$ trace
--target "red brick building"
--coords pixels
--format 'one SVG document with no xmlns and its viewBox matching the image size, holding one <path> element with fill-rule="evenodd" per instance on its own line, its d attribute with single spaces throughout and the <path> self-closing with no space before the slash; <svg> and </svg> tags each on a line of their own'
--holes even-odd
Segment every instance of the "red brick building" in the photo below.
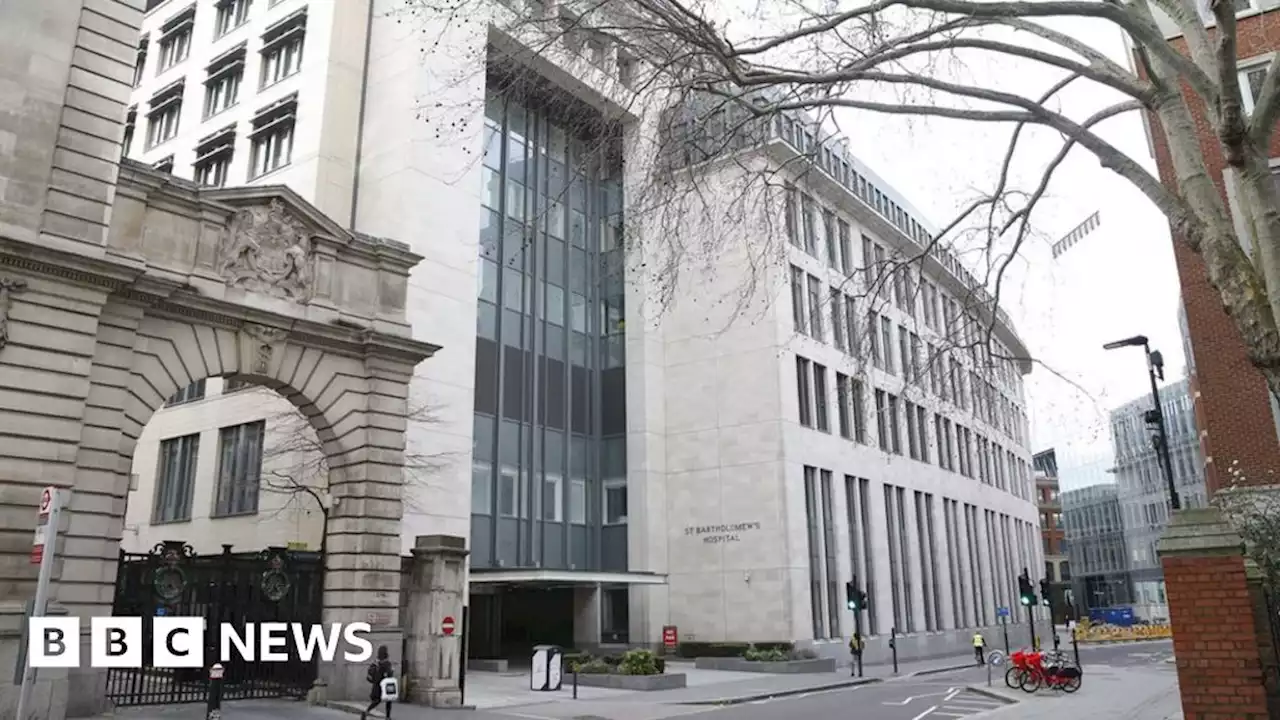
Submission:
<svg viewBox="0 0 1280 720">
<path fill-rule="evenodd" d="M 1270 618 L 1274 615 L 1255 568 L 1245 559 L 1242 540 L 1213 507 L 1177 511 L 1157 546 L 1166 582 L 1183 713 L 1186 718 L 1267 718 L 1280 716 L 1280 665 Z M 1191 387 L 1205 464 L 1206 487 L 1210 497 L 1231 479 L 1227 475 L 1235 465 L 1247 483 L 1270 484 L 1280 466 L 1280 442 L 1270 396 L 1261 373 L 1252 366 L 1234 323 L 1223 310 L 1219 294 L 1208 282 L 1205 263 L 1177 236 L 1173 245 L 1181 284 L 1191 371 Z M 1272 53 L 1280 49 L 1280 12 L 1260 10 L 1256 0 L 1238 0 L 1238 55 L 1245 112 L 1251 111 Z M 1191 96 L 1190 105 L 1208 170 L 1229 208 L 1235 206 L 1233 177 L 1226 170 L 1218 139 L 1207 122 L 1204 105 Z M 1176 187 L 1167 141 L 1157 122 L 1148 118 L 1149 135 L 1162 182 Z M 1161 24 L 1174 47 L 1189 56 L 1185 41 L 1170 22 Z M 1274 167 L 1280 166 L 1280 135 L 1272 135 L 1269 151 Z M 1237 222 L 1237 232 L 1244 236 L 1243 227 Z"/>
<path fill-rule="evenodd" d="M 1203 259 L 1175 237 L 1174 251 L 1181 284 L 1194 369 L 1192 390 L 1205 465 L 1206 484 L 1210 495 L 1226 480 L 1225 473 L 1236 461 L 1245 478 L 1260 482 L 1280 466 L 1280 446 L 1269 396 L 1262 374 L 1251 365 L 1236 327 L 1223 309 L 1218 291 L 1209 284 Z M 1238 46 L 1246 109 L 1252 108 L 1251 80 L 1256 88 L 1272 52 L 1280 48 L 1280 11 L 1243 11 L 1238 21 Z M 1225 164 L 1218 140 L 1208 124 L 1203 105 L 1193 98 L 1191 105 L 1208 170 L 1228 204 L 1233 203 L 1223 173 Z M 1157 122 L 1148 119 L 1149 136 L 1161 179 L 1168 186 L 1176 186 L 1167 142 Z M 1270 155 L 1280 163 L 1280 132 L 1271 138 Z M 1169 33 L 1172 44 L 1187 55 L 1186 41 L 1173 32 Z"/>
</svg>

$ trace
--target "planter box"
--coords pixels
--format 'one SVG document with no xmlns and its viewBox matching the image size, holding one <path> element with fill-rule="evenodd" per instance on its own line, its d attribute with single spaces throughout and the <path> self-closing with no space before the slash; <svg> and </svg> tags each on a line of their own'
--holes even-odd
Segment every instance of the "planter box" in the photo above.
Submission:
<svg viewBox="0 0 1280 720">
<path fill-rule="evenodd" d="M 578 673 L 578 684 L 582 686 L 641 691 L 663 690 L 685 688 L 687 684 L 686 676 L 680 673 L 649 675 L 630 675 L 595 673 Z M 573 677 L 567 677 L 565 685 L 571 685 Z"/>
<path fill-rule="evenodd" d="M 473 658 L 468 660 L 467 665 L 468 669 L 483 672 L 505 673 L 509 671 L 509 661 L 506 659 L 477 659 Z"/>
<path fill-rule="evenodd" d="M 779 674 L 828 673 L 837 671 L 835 658 L 821 658 L 772 662 L 750 661 L 740 658 L 699 657 L 694 661 L 697 669 Z"/>
</svg>

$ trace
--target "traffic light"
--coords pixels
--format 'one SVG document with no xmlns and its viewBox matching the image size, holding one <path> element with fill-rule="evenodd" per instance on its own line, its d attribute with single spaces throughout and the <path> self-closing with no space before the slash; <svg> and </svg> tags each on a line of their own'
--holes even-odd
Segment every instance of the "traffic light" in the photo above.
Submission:
<svg viewBox="0 0 1280 720">
<path fill-rule="evenodd" d="M 1050 589 L 1050 584 L 1047 578 L 1040 581 L 1041 601 L 1044 606 L 1051 606 Z"/>
<path fill-rule="evenodd" d="M 1024 573 L 1018 577 L 1020 598 L 1021 604 L 1028 607 L 1037 604 L 1037 599 L 1028 574 L 1024 569 Z"/>
<path fill-rule="evenodd" d="M 848 609 L 857 611 L 865 609 L 867 598 L 865 593 L 857 587 L 857 581 L 855 576 L 855 579 L 846 583 L 846 604 Z"/>
</svg>

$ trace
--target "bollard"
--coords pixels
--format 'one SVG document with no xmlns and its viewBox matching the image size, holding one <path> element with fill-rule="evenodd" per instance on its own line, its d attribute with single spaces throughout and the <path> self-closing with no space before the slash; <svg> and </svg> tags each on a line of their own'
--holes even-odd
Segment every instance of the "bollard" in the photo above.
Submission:
<svg viewBox="0 0 1280 720">
<path fill-rule="evenodd" d="M 216 663 L 210 668 L 207 698 L 206 720 L 220 720 L 221 716 L 220 706 L 221 702 L 224 669 L 221 663 Z"/>
<path fill-rule="evenodd" d="M 1081 668 L 1081 665 L 1075 628 L 1071 628 L 1071 637 L 1075 662 L 1077 668 Z"/>
<path fill-rule="evenodd" d="M 893 671 L 895 675 L 899 673 L 896 645 L 896 627 L 891 627 L 891 638 L 889 642 L 890 648 L 892 653 Z"/>
<path fill-rule="evenodd" d="M 572 689 L 573 695 L 572 695 L 575 700 L 578 698 L 578 685 L 579 687 L 578 678 L 579 674 L 576 665 L 573 674 L 573 687 Z"/>
</svg>

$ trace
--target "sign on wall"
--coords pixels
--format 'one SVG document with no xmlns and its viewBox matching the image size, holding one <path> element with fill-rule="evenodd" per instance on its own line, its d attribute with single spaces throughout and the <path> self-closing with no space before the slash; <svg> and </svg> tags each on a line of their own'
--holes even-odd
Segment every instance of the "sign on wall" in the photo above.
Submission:
<svg viewBox="0 0 1280 720">
<path fill-rule="evenodd" d="M 762 525 L 758 522 L 741 522 L 737 523 L 686 527 L 684 533 L 685 537 L 693 537 L 700 538 L 704 543 L 715 544 L 740 541 L 742 535 L 748 532 L 760 530 Z"/>
</svg>

